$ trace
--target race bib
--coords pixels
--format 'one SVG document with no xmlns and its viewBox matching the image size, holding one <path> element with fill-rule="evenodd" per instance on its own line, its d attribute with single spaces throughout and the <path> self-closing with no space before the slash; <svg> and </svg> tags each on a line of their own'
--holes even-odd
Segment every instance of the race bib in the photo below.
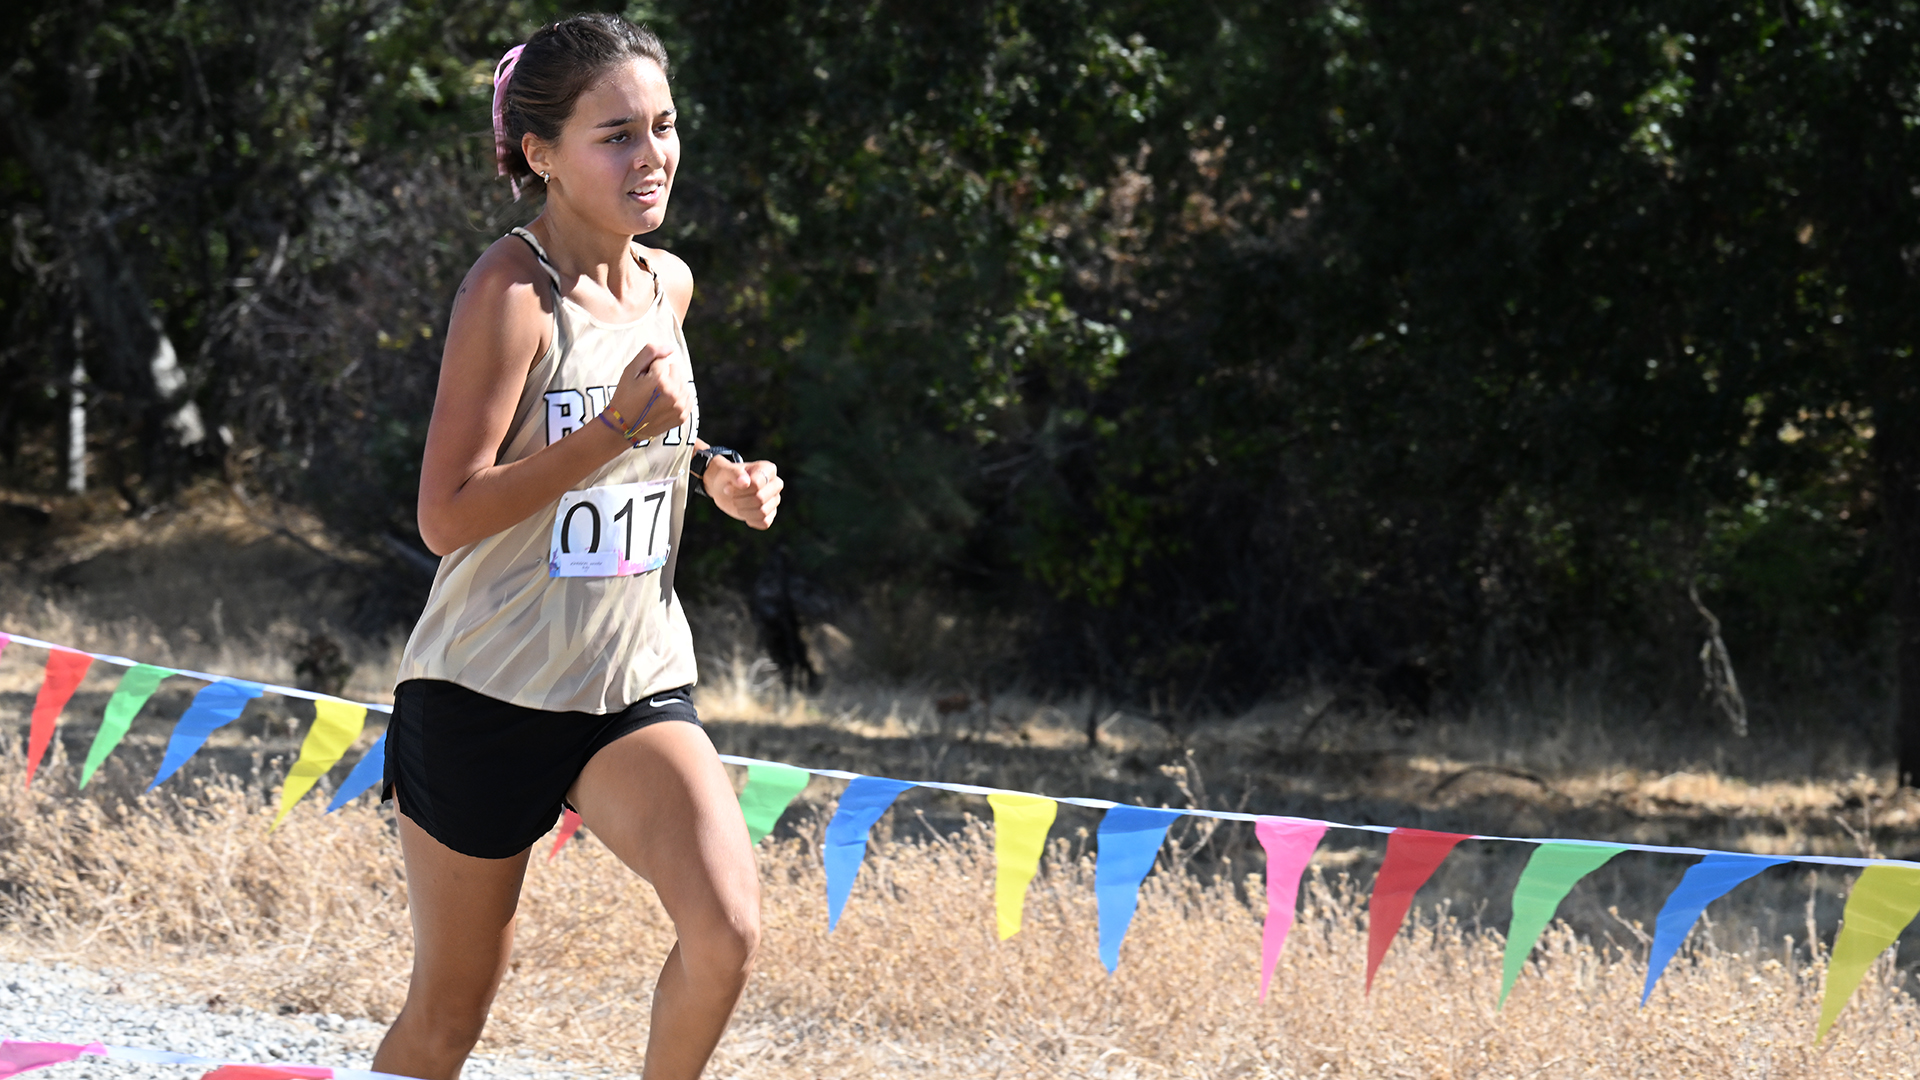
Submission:
<svg viewBox="0 0 1920 1080">
<path fill-rule="evenodd" d="M 549 568 L 550 577 L 601 577 L 632 576 L 660 569 L 666 562 L 669 546 L 673 480 L 599 486 L 563 494 L 556 512 L 551 541 Z"/>
</svg>

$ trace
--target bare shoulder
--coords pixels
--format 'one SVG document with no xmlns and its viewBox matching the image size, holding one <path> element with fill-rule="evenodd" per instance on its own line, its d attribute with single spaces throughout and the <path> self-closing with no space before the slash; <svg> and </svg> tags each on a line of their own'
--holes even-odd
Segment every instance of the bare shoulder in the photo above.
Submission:
<svg viewBox="0 0 1920 1080">
<path fill-rule="evenodd" d="M 534 311 L 543 313 L 548 309 L 551 281 L 528 245 L 518 238 L 510 235 L 496 240 L 476 261 L 463 282 L 455 302 L 456 310 L 469 299 L 486 299 L 489 307 L 503 304 L 514 309 L 530 305 Z"/>
<path fill-rule="evenodd" d="M 552 319 L 553 300 L 551 282 L 526 242 L 509 235 L 494 242 L 476 261 L 464 280 L 454 301 L 449 330 L 449 346 L 457 340 L 464 346 L 459 355 L 472 356 L 478 353 L 497 353 L 506 362 L 524 356 L 537 356 L 546 346 Z"/>
<path fill-rule="evenodd" d="M 651 267 L 658 273 L 662 287 L 668 299 L 673 303 L 677 316 L 683 321 L 690 306 L 694 285 L 693 277 L 690 269 L 684 261 L 666 249 L 640 246 L 641 253 Z"/>
</svg>

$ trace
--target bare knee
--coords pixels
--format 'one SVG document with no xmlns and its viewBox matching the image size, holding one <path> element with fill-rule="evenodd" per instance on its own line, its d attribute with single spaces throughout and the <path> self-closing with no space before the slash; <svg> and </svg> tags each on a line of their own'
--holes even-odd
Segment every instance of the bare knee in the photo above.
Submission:
<svg viewBox="0 0 1920 1080">
<path fill-rule="evenodd" d="M 484 1029 L 487 1014 L 483 1011 L 478 1013 L 464 1013 L 444 1018 L 432 1026 L 429 1037 L 434 1046 L 440 1050 L 465 1056 L 477 1043 Z"/>
<path fill-rule="evenodd" d="M 707 951 L 712 954 L 711 962 L 716 972 L 736 972 L 742 980 L 750 971 L 760 944 L 761 928 L 759 913 L 755 908 L 729 918 L 709 932 Z"/>
<path fill-rule="evenodd" d="M 693 975 L 702 980 L 725 986 L 743 986 L 752 968 L 761 940 L 761 924 L 757 905 L 742 910 L 728 913 L 681 929 L 680 935 L 683 957 Z"/>
<path fill-rule="evenodd" d="M 465 1060 L 482 1035 L 487 1018 L 487 1008 L 409 999 L 387 1037 L 387 1047 L 411 1061 L 429 1062 L 438 1067 L 456 1066 Z"/>
<path fill-rule="evenodd" d="M 738 926 L 734 935 L 733 945 L 742 973 L 750 971 L 758 952 L 761 940 L 761 926 L 759 913 L 756 907 L 747 917 L 742 925 Z"/>
</svg>

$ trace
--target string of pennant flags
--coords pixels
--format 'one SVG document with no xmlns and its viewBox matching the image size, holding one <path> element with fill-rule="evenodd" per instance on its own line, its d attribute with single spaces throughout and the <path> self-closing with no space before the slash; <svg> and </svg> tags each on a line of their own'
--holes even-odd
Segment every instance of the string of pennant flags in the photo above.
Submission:
<svg viewBox="0 0 1920 1080">
<path fill-rule="evenodd" d="M 1528 844 L 1534 847 L 1513 892 L 1498 1004 L 1503 1007 L 1539 938 L 1577 882 L 1627 852 L 1698 856 L 1671 891 L 1656 918 L 1641 1002 L 1643 1006 L 1707 905 L 1770 868 L 1791 863 L 1859 868 L 1831 953 L 1815 1041 L 1822 1041 L 1873 963 L 1920 913 L 1920 862 L 1812 854 L 1768 856 L 1683 846 L 1461 833 L 1215 810 L 1150 808 L 1091 798 L 1059 797 L 969 784 L 902 780 L 723 754 L 721 761 L 747 769 L 739 801 L 750 839 L 758 844 L 815 777 L 847 781 L 825 831 L 823 850 L 830 933 L 840 924 L 866 850 L 870 830 L 905 791 L 920 788 L 986 797 L 993 814 L 996 924 L 1001 941 L 1020 931 L 1024 901 L 1061 803 L 1102 811 L 1094 863 L 1100 959 L 1109 972 L 1116 970 L 1144 881 L 1176 819 L 1189 815 L 1251 824 L 1267 856 L 1267 903 L 1259 968 L 1259 995 L 1264 1000 L 1293 921 L 1301 877 L 1329 829 L 1384 833 L 1386 850 L 1370 896 L 1365 986 L 1368 992 L 1420 889 L 1459 844 L 1467 840 Z M 11 642 L 48 650 L 46 671 L 31 714 L 26 771 L 29 786 L 53 736 L 57 719 L 94 661 L 125 667 L 82 768 L 82 787 L 125 736 L 133 719 L 165 678 L 179 676 L 204 681 L 171 733 L 151 790 L 175 774 L 218 728 L 237 719 L 248 702 L 268 692 L 314 701 L 315 718 L 287 775 L 273 829 L 361 736 L 369 711 L 392 712 L 389 705 L 353 702 L 311 691 L 159 666 L 0 632 L 0 651 Z M 353 766 L 326 809 L 332 813 L 374 785 L 384 772 L 384 733 Z M 582 822 L 568 810 L 548 858 L 556 858 Z"/>
<path fill-rule="evenodd" d="M 230 1062 L 188 1054 L 142 1048 L 104 1045 L 98 1042 L 83 1043 L 41 1042 L 8 1039 L 0 1042 L 0 1078 L 78 1060 L 83 1057 L 101 1057 L 118 1062 L 160 1065 L 213 1066 L 200 1080 L 411 1080 L 395 1074 L 365 1070 L 285 1063 L 263 1064 Z"/>
<path fill-rule="evenodd" d="M 133 720 L 167 677 L 179 676 L 204 682 L 172 729 L 158 773 L 145 790 L 152 791 L 178 771 L 218 729 L 239 718 L 247 703 L 268 693 L 314 701 L 315 719 L 283 786 L 281 805 L 272 826 L 276 829 L 302 797 L 338 762 L 363 732 L 368 711 L 391 713 L 391 705 L 355 702 L 299 688 L 261 683 L 186 669 L 163 667 L 108 654 L 93 653 L 30 637 L 0 632 L 0 653 L 13 642 L 49 651 L 44 675 L 31 713 L 25 774 L 29 787 L 51 742 L 59 716 L 95 661 L 128 668 L 108 701 L 101 724 L 83 762 L 80 786 L 85 788 L 103 762 L 125 738 Z M 326 810 L 336 811 L 379 781 L 384 772 L 385 736 L 384 731 L 348 774 Z"/>
</svg>

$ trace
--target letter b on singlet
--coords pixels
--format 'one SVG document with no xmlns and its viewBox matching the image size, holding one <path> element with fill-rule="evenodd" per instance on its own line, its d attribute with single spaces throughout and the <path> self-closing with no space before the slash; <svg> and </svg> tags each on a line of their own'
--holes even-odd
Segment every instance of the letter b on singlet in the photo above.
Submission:
<svg viewBox="0 0 1920 1080">
<path fill-rule="evenodd" d="M 586 397 L 578 390 L 549 391 L 544 395 L 547 413 L 547 445 L 552 444 L 583 425 L 589 417 Z"/>
</svg>

